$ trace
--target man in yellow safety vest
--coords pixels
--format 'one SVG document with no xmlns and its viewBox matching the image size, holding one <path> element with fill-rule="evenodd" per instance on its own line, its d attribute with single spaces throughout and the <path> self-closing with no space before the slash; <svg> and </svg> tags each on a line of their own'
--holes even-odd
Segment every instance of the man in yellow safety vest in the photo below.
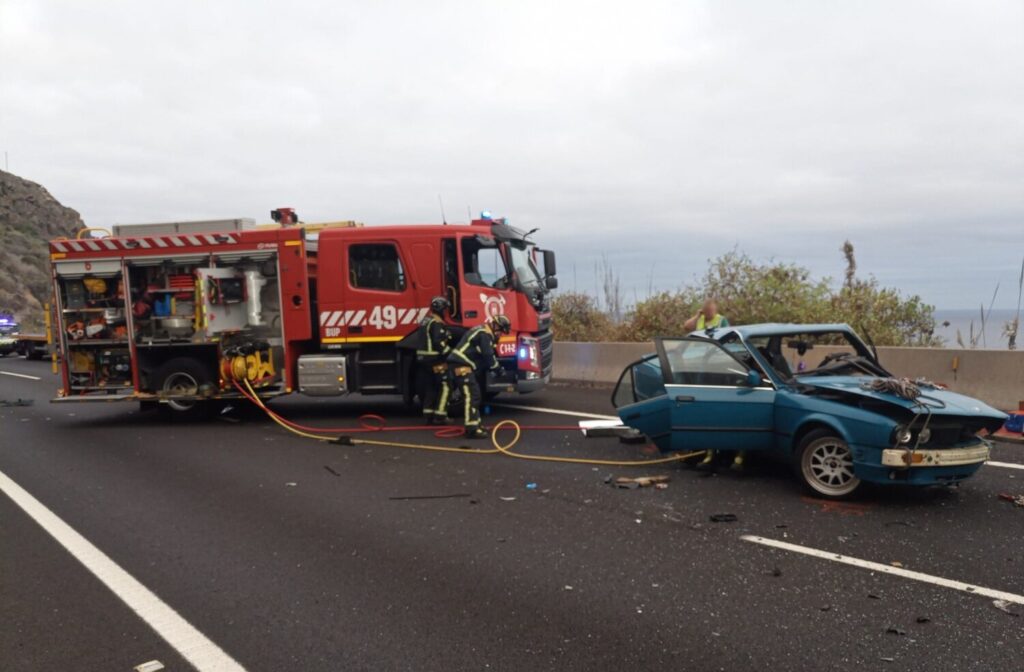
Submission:
<svg viewBox="0 0 1024 672">
<path fill-rule="evenodd" d="M 684 323 L 684 329 L 689 332 L 720 328 L 730 326 L 727 318 L 719 313 L 715 298 L 709 297 L 705 301 L 701 309 L 691 318 Z M 699 469 L 713 469 L 717 455 L 715 451 L 708 450 L 702 462 L 697 465 Z M 735 454 L 731 467 L 734 471 L 742 471 L 744 465 L 745 451 L 740 451 Z"/>
<path fill-rule="evenodd" d="M 718 313 L 717 301 L 713 298 L 708 298 L 698 312 L 684 323 L 684 330 L 688 332 L 697 331 L 703 331 L 707 329 L 712 329 L 729 326 L 728 319 Z"/>
</svg>

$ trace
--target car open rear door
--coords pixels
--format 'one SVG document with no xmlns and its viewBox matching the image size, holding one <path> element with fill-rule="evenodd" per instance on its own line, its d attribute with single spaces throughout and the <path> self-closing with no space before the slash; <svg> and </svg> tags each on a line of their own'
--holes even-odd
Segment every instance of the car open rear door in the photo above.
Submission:
<svg viewBox="0 0 1024 672">
<path fill-rule="evenodd" d="M 656 339 L 656 344 L 665 386 L 671 438 L 671 450 L 680 451 L 704 450 L 763 450 L 774 446 L 774 388 L 714 340 L 698 337 Z"/>
</svg>

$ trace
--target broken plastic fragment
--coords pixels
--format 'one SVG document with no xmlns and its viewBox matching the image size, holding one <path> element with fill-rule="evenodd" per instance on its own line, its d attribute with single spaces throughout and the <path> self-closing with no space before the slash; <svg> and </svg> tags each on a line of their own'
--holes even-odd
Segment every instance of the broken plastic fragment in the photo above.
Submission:
<svg viewBox="0 0 1024 672">
<path fill-rule="evenodd" d="M 1011 603 L 1006 600 L 997 599 L 993 601 L 993 606 L 1002 611 L 1012 616 L 1017 617 L 1021 615 L 1011 609 Z"/>
<path fill-rule="evenodd" d="M 166 668 L 159 660 L 151 660 L 136 666 L 133 669 L 137 672 L 157 672 Z"/>
</svg>

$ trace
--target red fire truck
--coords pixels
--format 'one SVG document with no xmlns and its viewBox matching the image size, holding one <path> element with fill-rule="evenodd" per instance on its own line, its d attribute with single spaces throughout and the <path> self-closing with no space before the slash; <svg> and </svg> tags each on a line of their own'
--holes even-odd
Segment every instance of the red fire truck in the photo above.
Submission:
<svg viewBox="0 0 1024 672">
<path fill-rule="evenodd" d="M 232 380 L 242 376 L 266 398 L 296 392 L 307 395 L 396 394 L 412 404 L 419 392 L 413 335 L 433 296 L 447 295 L 452 307 L 445 320 L 458 332 L 501 312 L 511 319 L 514 331 L 497 343 L 502 370 L 482 381 L 491 395 L 503 391 L 531 392 L 544 386 L 552 373 L 549 291 L 557 285 L 554 253 L 538 249 L 526 234 L 500 219 L 477 219 L 466 225 L 396 225 L 364 227 L 351 221 L 319 225 L 300 225 L 289 208 L 273 211 L 276 224 L 256 227 L 250 219 L 117 226 L 112 235 L 50 242 L 62 387 L 55 402 L 134 400 L 192 414 L 208 409 L 212 400 L 236 397 Z"/>
</svg>

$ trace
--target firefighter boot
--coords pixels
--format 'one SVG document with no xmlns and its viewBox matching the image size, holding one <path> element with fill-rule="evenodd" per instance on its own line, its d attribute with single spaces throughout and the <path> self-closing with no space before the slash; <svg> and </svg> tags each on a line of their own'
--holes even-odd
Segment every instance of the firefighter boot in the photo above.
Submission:
<svg viewBox="0 0 1024 672">
<path fill-rule="evenodd" d="M 465 438 L 472 439 L 480 439 L 487 438 L 491 435 L 488 431 L 479 427 L 475 427 L 466 429 Z"/>
<path fill-rule="evenodd" d="M 745 468 L 745 451 L 739 451 L 735 456 L 731 465 L 730 464 L 730 469 L 734 472 L 743 473 Z"/>
<path fill-rule="evenodd" d="M 705 458 L 695 466 L 698 471 L 715 471 L 715 461 L 716 455 L 714 451 L 709 450 L 705 452 Z"/>
</svg>

